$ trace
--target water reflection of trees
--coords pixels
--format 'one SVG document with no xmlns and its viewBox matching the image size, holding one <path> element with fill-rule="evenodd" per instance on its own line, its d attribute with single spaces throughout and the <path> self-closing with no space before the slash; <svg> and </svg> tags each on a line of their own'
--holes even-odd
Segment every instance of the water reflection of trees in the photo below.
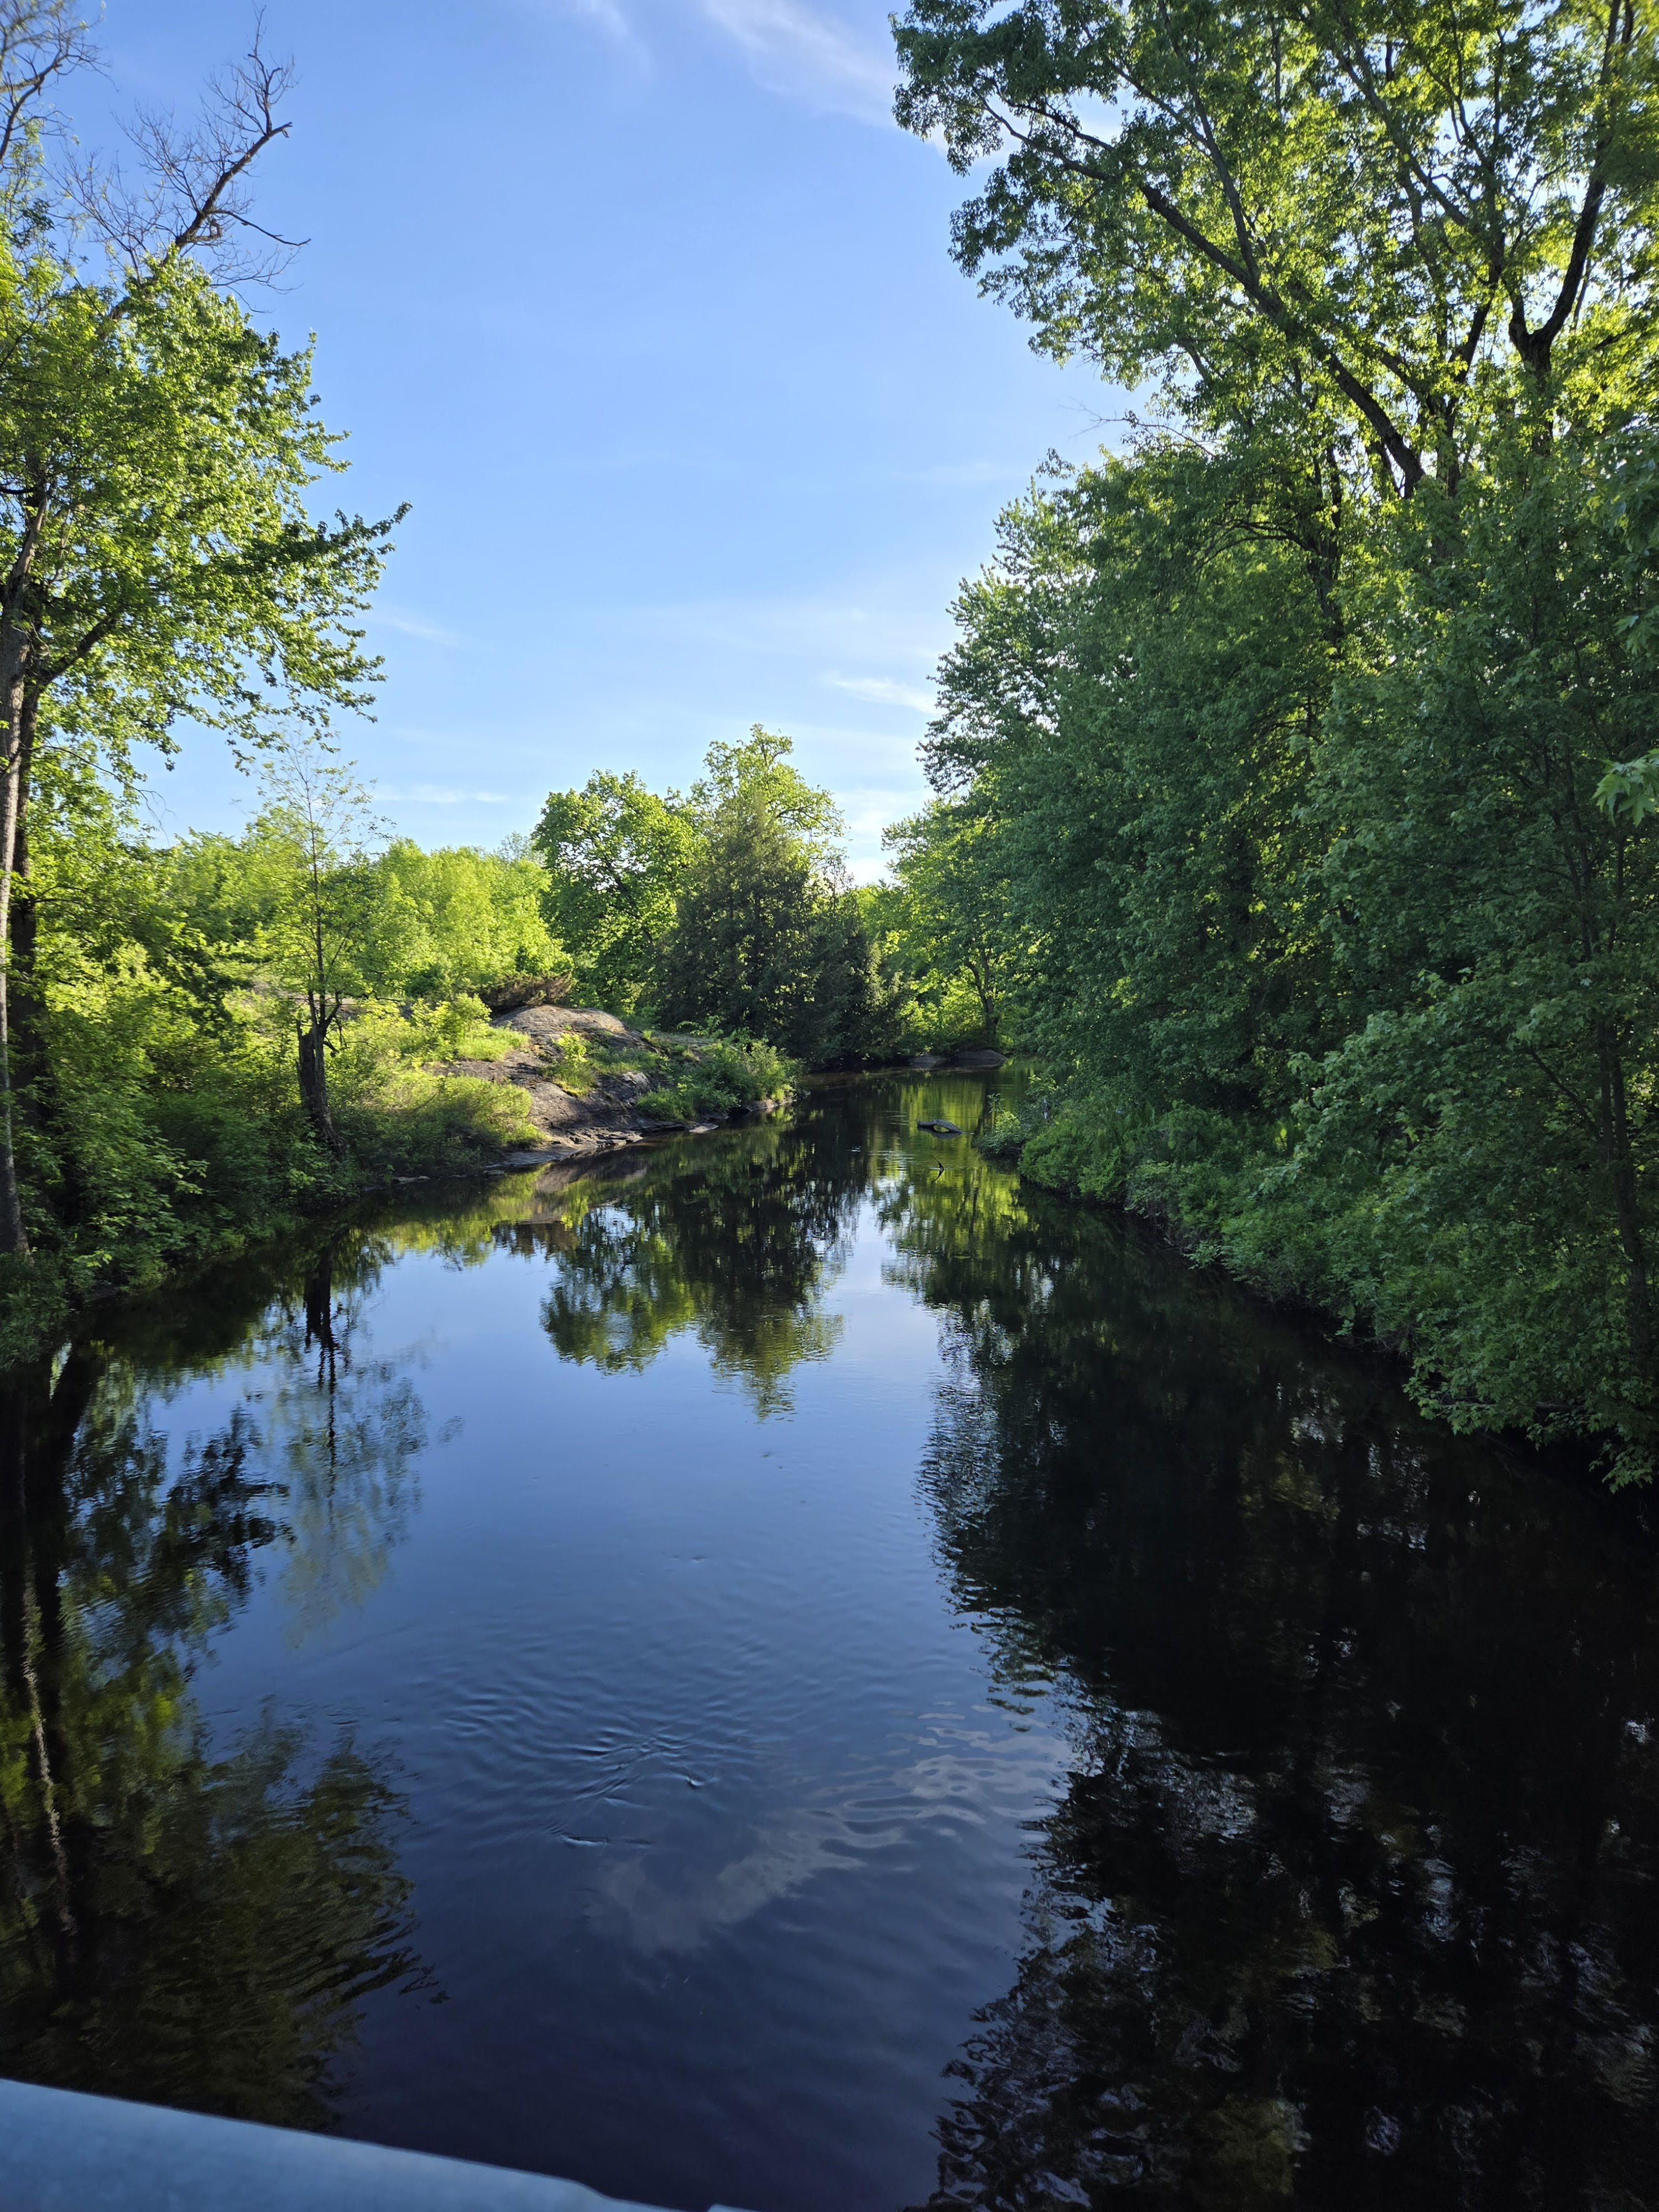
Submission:
<svg viewBox="0 0 1659 2212">
<path fill-rule="evenodd" d="M 542 1322 L 560 1356 L 617 1371 L 646 1367 L 673 1337 L 690 1332 L 707 1349 L 715 1370 L 739 1381 L 763 1416 L 789 1407 L 788 1376 L 799 1364 L 827 1358 L 840 1334 L 840 1318 L 823 1310 L 823 1300 L 845 1261 L 848 1228 L 859 1196 L 799 1127 L 771 1126 L 700 1147 L 677 1147 L 632 1157 L 611 1172 L 548 1191 L 536 1215 L 501 1227 L 497 1239 L 514 1249 L 547 1253 L 557 1273 L 543 1304 Z"/>
<path fill-rule="evenodd" d="M 364 1353 L 358 1346 L 363 1310 L 379 1270 L 357 1262 L 342 1278 L 340 1238 L 320 1248 L 305 1273 L 299 1299 L 283 1312 L 277 1329 L 265 1333 L 263 1347 L 276 1377 L 259 1409 L 263 1463 L 278 1480 L 284 1500 L 283 1591 L 289 1605 L 289 1638 L 295 1643 L 362 1604 L 382 1579 L 418 1498 L 416 1465 L 428 1440 L 424 1407 L 395 1360 Z"/>
<path fill-rule="evenodd" d="M 191 1675 L 250 1588 L 261 1553 L 314 1556 L 317 1501 L 349 1495 L 359 1533 L 375 1519 L 362 1500 L 365 1467 L 388 1480 L 387 1435 L 408 1438 L 418 1419 L 397 1381 L 355 1365 L 334 1286 L 338 1253 L 325 1249 L 276 1310 L 276 1334 L 300 1316 L 287 1407 L 245 1404 L 173 1462 L 151 1415 L 167 1382 L 106 1346 L 77 1345 L 60 1364 L 5 1376 L 0 1397 L 0 2073 L 292 2124 L 325 2125 L 331 2112 L 331 2067 L 351 2043 L 369 1992 L 421 1978 L 395 1846 L 404 1803 L 380 1761 L 343 1736 L 321 1747 L 270 1717 L 216 1755 L 192 1697 Z M 167 1349 L 174 1374 L 243 1358 L 258 1336 L 268 1281 L 241 1300 L 204 1300 L 198 1330 L 175 1332 Z M 136 1308 L 127 1328 L 154 1351 L 145 1312 Z"/>
<path fill-rule="evenodd" d="M 1659 1648 L 1652 1553 L 1587 1499 L 1416 1425 L 1387 1393 L 1100 1217 L 1079 1218 L 1026 1193 L 1024 1221 L 984 1248 L 911 1221 L 924 1286 L 954 1310 L 954 1364 L 925 1474 L 958 1601 L 987 1620 L 1008 1685 L 1054 1682 L 1076 1734 L 1072 1780 L 1036 1845 L 1024 1959 L 957 2064 L 933 2206 L 1045 2207 L 1128 2197 L 1168 2206 L 1640 2204 L 1655 2171 L 1659 1957 Z"/>
</svg>

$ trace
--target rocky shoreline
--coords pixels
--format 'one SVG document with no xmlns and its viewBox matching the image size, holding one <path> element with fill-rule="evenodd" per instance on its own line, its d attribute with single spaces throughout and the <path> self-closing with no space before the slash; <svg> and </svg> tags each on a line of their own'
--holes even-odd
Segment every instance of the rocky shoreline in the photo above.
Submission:
<svg viewBox="0 0 1659 2212">
<path fill-rule="evenodd" d="M 521 1168 L 604 1153 L 657 1135 L 708 1133 L 728 1124 L 715 1121 L 691 1122 L 656 1119 L 641 1110 L 640 1101 L 663 1083 L 673 1048 L 694 1050 L 696 1040 L 675 1036 L 657 1040 L 604 1010 L 562 1006 L 532 1006 L 495 1016 L 491 1026 L 514 1034 L 511 1048 L 500 1058 L 458 1060 L 443 1064 L 441 1073 L 516 1085 L 526 1092 L 540 1143 L 502 1155 L 501 1165 Z M 749 1111 L 754 1118 L 777 1111 L 785 1101 L 766 1098 Z M 589 1079 L 580 1086 L 568 1080 L 574 1062 Z M 638 1065 L 604 1065 L 620 1060 Z"/>
<path fill-rule="evenodd" d="M 441 1064 L 439 1073 L 518 1085 L 526 1095 L 538 1142 L 501 1154 L 497 1165 L 520 1169 L 593 1157 L 665 1134 L 707 1134 L 732 1125 L 729 1121 L 684 1121 L 658 1119 L 642 1110 L 641 1100 L 662 1085 L 675 1054 L 696 1051 L 698 1038 L 641 1031 L 605 1010 L 561 1005 L 533 1005 L 495 1014 L 490 1026 L 513 1034 L 509 1048 L 496 1059 L 458 1059 Z M 923 1072 L 949 1066 L 987 1070 L 1004 1064 L 1005 1054 L 969 1048 L 950 1055 L 916 1054 L 902 1065 Z M 787 1098 L 764 1098 L 733 1119 L 755 1120 L 780 1111 Z"/>
</svg>

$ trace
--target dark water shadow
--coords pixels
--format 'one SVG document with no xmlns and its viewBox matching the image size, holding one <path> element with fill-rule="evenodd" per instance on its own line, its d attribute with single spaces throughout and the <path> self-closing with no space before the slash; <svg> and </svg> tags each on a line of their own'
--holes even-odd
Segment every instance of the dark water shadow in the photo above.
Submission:
<svg viewBox="0 0 1659 2212">
<path fill-rule="evenodd" d="M 1019 1189 L 988 1240 L 959 1205 L 952 1224 L 902 1212 L 894 1226 L 918 1289 L 948 1316 L 951 1366 L 922 1478 L 956 1602 L 988 1626 L 1005 1696 L 1060 1699 L 1076 1752 L 1064 1799 L 1033 1837 L 1022 1970 L 956 2062 L 931 2209 L 1137 2203 L 1179 2206 L 1648 2205 L 1659 2166 L 1659 1581 L 1645 1513 L 1557 1480 L 1528 1455 L 1455 1439 L 1413 1414 L 1382 1364 L 1351 1358 L 1182 1263 L 1134 1226 Z"/>
<path fill-rule="evenodd" d="M 376 1990 L 430 1986 L 414 1948 L 410 1888 L 396 1863 L 405 1805 L 391 1761 L 342 1730 L 324 1742 L 265 1712 L 227 1753 L 212 1750 L 191 1686 L 270 1558 L 300 1581 L 298 1618 L 338 1609 L 341 1578 L 362 1583 L 396 1536 L 422 1417 L 404 1378 L 353 1357 L 352 1304 L 365 1267 L 341 1267 L 337 1239 L 324 1237 L 274 1298 L 269 1278 L 244 1284 L 240 1299 L 204 1298 L 199 1328 L 161 1330 L 146 1305 L 107 1316 L 107 1336 L 145 1347 L 137 1359 L 89 1335 L 60 1357 L 0 1378 L 0 2074 L 298 2127 L 331 2126 L 366 2001 Z M 153 1417 L 173 1380 L 210 1360 L 244 1358 L 257 1340 L 278 1387 L 173 1455 Z"/>
</svg>

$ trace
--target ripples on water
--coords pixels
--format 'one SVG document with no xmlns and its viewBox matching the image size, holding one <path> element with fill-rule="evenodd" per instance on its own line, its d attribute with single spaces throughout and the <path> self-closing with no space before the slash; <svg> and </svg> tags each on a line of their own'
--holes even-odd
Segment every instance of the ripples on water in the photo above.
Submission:
<svg viewBox="0 0 1659 2212">
<path fill-rule="evenodd" d="M 1043 1197 L 918 1118 L 975 1123 L 994 1090 L 963 1077 L 826 1085 L 788 1123 L 430 1198 L 117 1313 L 7 1389 L 0 1442 L 0 2072 L 556 2171 L 666 2205 L 819 2212 L 977 2206 L 1642 2207 L 1659 2202 L 1659 1702 L 1654 1547 L 1638 1511 L 1417 1421 L 1380 1374 L 1186 1268 L 1132 1228 Z"/>
</svg>

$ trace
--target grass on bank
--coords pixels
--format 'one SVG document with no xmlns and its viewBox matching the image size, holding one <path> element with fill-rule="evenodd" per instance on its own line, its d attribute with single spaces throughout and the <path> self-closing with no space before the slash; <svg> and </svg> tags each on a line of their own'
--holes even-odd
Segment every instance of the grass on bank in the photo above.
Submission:
<svg viewBox="0 0 1659 2212">
<path fill-rule="evenodd" d="M 608 1075 L 646 1074 L 654 1080 L 636 1103 L 647 1119 L 687 1124 L 723 1121 L 768 1100 L 787 1100 L 799 1076 L 799 1064 L 765 1042 L 745 1037 L 647 1029 L 628 1038 L 611 1039 L 583 1031 L 570 1030 L 547 1048 L 550 1071 L 561 1087 L 579 1098 L 591 1096 Z"/>
<path fill-rule="evenodd" d="M 659 1056 L 657 1065 L 666 1062 L 661 1080 L 640 1099 L 641 1112 L 655 1120 L 694 1123 L 721 1121 L 768 1100 L 784 1101 L 790 1097 L 799 1073 L 799 1064 L 764 1041 L 739 1036 L 696 1036 L 681 1033 L 652 1032 L 647 1040 Z"/>
</svg>

